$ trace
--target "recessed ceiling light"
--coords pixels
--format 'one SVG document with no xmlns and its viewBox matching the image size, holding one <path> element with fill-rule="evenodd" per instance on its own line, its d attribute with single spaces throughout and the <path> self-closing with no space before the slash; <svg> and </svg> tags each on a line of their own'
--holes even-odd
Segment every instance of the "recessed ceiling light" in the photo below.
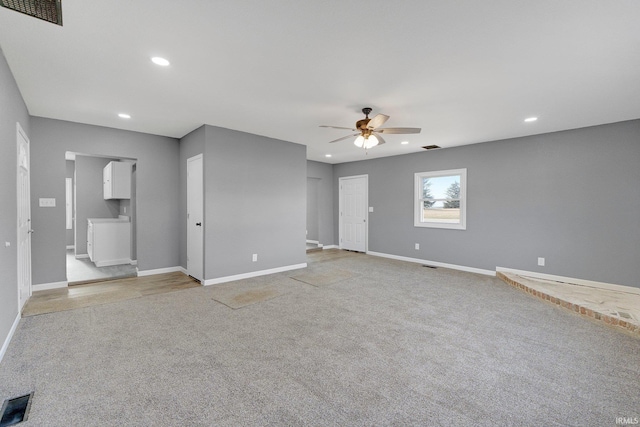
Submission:
<svg viewBox="0 0 640 427">
<path fill-rule="evenodd" d="M 536 117 L 530 117 L 523 120 L 526 122 L 534 122 L 538 120 L 538 118 Z"/>
<path fill-rule="evenodd" d="M 129 119 L 132 117 L 128 114 L 124 113 L 120 113 L 117 115 L 121 118 L 125 119 Z"/>
<path fill-rule="evenodd" d="M 404 145 L 408 145 L 409 143 L 409 141 L 402 141 L 401 144 Z"/>
<path fill-rule="evenodd" d="M 151 59 L 154 64 L 161 66 L 166 66 L 170 65 L 170 63 L 167 59 L 160 57 L 152 57 Z"/>
<path fill-rule="evenodd" d="M 333 156 L 331 154 L 327 154 L 326 153 L 325 157 L 329 158 Z"/>
</svg>

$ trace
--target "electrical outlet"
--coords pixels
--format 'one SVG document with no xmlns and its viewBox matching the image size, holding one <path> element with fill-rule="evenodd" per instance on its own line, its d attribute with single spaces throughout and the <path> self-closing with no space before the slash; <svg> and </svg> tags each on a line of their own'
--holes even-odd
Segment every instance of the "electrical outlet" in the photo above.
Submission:
<svg viewBox="0 0 640 427">
<path fill-rule="evenodd" d="M 545 258 L 543 257 L 538 257 L 538 266 L 545 266 Z"/>
<path fill-rule="evenodd" d="M 253 254 L 252 256 L 252 260 L 253 262 L 257 262 L 258 256 L 257 254 Z"/>
<path fill-rule="evenodd" d="M 415 250 L 419 250 L 420 249 L 420 245 L 419 243 L 415 243 Z"/>
</svg>

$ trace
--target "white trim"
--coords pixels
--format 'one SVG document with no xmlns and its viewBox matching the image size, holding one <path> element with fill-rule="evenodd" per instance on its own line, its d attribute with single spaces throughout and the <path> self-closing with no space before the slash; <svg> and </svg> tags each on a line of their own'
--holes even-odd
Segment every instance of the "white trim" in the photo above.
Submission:
<svg viewBox="0 0 640 427">
<path fill-rule="evenodd" d="M 66 230 L 73 230 L 73 178 L 65 178 L 65 214 Z"/>
<path fill-rule="evenodd" d="M 138 271 L 138 276 L 148 276 L 152 275 L 169 273 L 174 272 L 181 272 L 187 275 L 186 270 L 186 269 L 180 266 L 176 266 L 174 267 L 161 268 L 157 269 L 147 270 Z"/>
<path fill-rule="evenodd" d="M 7 350 L 11 340 L 13 336 L 21 318 L 21 314 L 19 313 L 18 313 L 6 338 L 0 350 L 0 362 L 1 362 Z"/>
<path fill-rule="evenodd" d="M 68 287 L 68 281 L 61 281 L 59 282 L 55 282 L 39 284 L 33 285 L 32 288 L 34 292 L 39 291 L 55 289 L 66 288 Z"/>
<path fill-rule="evenodd" d="M 327 246 L 322 246 L 323 250 L 330 249 L 339 249 L 339 246 L 337 245 L 325 245 Z"/>
<path fill-rule="evenodd" d="M 233 281 L 267 275 L 287 271 L 298 269 L 305 268 L 307 267 L 307 263 L 300 263 L 302 264 L 297 264 L 275 268 L 257 271 L 235 275 L 206 280 L 202 284 L 206 286 L 218 284 Z"/>
<path fill-rule="evenodd" d="M 75 245 L 67 245 L 66 248 L 68 250 L 75 249 Z"/>
<path fill-rule="evenodd" d="M 427 265 L 432 266 L 452 269 L 462 271 L 474 273 L 491 276 L 496 276 L 496 271 L 488 270 L 465 266 L 451 264 L 439 262 L 407 257 L 388 254 L 369 251 L 367 254 L 370 255 L 404 261 L 418 263 Z"/>
<path fill-rule="evenodd" d="M 77 259 L 84 259 L 89 258 L 89 254 L 76 254 L 75 257 Z"/>
<path fill-rule="evenodd" d="M 502 267 L 496 267 L 496 271 L 499 272 L 510 273 L 525 277 L 541 279 L 578 285 L 598 288 L 640 295 L 640 288 L 603 282 L 592 281 L 584 279 L 573 278 L 564 276 L 551 275 L 549 274 L 515 269 Z"/>
<path fill-rule="evenodd" d="M 130 263 L 132 265 L 137 266 L 138 262 L 137 260 L 131 260 Z"/>
<path fill-rule="evenodd" d="M 93 263 L 98 267 L 114 266 L 116 265 L 131 264 L 131 259 L 129 258 L 124 258 L 122 259 L 118 259 L 102 261 L 97 261 Z"/>
</svg>

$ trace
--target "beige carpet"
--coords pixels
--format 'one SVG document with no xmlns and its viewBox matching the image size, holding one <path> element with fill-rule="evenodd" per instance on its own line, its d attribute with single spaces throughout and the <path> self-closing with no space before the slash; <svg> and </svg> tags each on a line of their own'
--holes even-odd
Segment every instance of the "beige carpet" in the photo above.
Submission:
<svg viewBox="0 0 640 427">
<path fill-rule="evenodd" d="M 315 270 L 312 268 L 308 268 L 305 272 L 291 277 L 292 279 L 318 287 L 326 286 L 346 280 L 357 276 L 358 275 L 349 271 L 337 269 L 331 269 L 327 271 L 319 270 Z"/>
<path fill-rule="evenodd" d="M 212 299 L 221 303 L 233 309 L 237 309 L 260 302 L 275 298 L 282 295 L 278 290 L 266 286 L 248 290 L 239 290 L 231 288 L 223 288 L 212 290 Z"/>
</svg>

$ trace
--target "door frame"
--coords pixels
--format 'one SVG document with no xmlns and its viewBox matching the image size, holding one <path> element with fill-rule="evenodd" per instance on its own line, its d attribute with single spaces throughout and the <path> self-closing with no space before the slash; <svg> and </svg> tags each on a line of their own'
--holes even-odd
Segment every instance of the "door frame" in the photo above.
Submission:
<svg viewBox="0 0 640 427">
<path fill-rule="evenodd" d="M 17 257 L 17 294 L 18 312 L 20 313 L 27 301 L 32 295 L 32 284 L 31 235 L 32 231 L 31 216 L 30 183 L 30 141 L 26 133 L 21 126 L 19 122 L 16 122 L 16 146 L 17 150 L 16 159 L 16 200 L 17 204 L 16 231 L 17 241 L 16 245 Z M 22 137 L 26 142 L 26 168 L 27 172 L 26 185 L 26 200 L 21 199 L 22 192 L 20 186 L 20 167 L 21 156 L 20 149 Z M 23 259 L 23 254 L 20 246 L 21 238 L 20 216 L 21 202 L 26 204 L 28 220 L 26 242 L 27 246 L 26 259 Z M 28 295 L 24 301 L 21 300 L 22 291 L 21 287 L 25 284 L 25 280 L 28 287 Z M 26 261 L 26 270 L 23 270 L 23 265 Z"/>
<path fill-rule="evenodd" d="M 369 219 L 368 216 L 369 210 L 368 203 L 369 187 L 368 174 L 361 175 L 349 176 L 343 177 L 339 177 L 339 210 L 338 214 L 339 220 L 339 246 L 342 250 L 343 224 L 343 218 L 342 214 L 343 208 L 343 191 L 342 186 L 343 182 L 350 179 L 363 178 L 365 179 L 364 209 L 365 215 L 364 239 L 365 241 L 365 253 L 369 252 L 368 251 L 368 241 L 369 243 L 368 234 Z"/>
<path fill-rule="evenodd" d="M 186 182 L 187 186 L 186 221 L 187 232 L 186 241 L 186 266 L 187 274 L 203 283 L 205 280 L 205 270 L 204 247 L 204 165 L 203 154 L 201 153 L 187 159 L 187 177 Z M 202 183 L 202 191 L 200 195 L 201 203 L 201 212 L 199 212 L 201 218 L 202 228 L 200 241 L 195 243 L 199 243 L 200 251 L 202 259 L 202 265 L 200 265 L 200 272 L 202 277 L 195 277 L 193 269 L 189 270 L 189 250 L 191 241 L 189 228 L 190 214 L 190 195 L 191 193 L 190 188 L 189 170 L 191 162 L 200 160 L 201 166 L 201 174 L 200 178 Z"/>
</svg>

